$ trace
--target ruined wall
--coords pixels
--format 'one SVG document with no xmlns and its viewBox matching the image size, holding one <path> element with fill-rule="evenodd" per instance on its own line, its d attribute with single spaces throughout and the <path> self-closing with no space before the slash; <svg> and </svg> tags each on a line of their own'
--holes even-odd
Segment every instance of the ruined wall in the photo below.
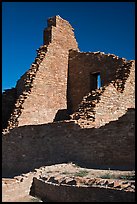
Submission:
<svg viewBox="0 0 137 204">
<path fill-rule="evenodd" d="M 57 174 L 53 173 L 52 168 L 56 168 L 60 173 L 60 166 L 62 170 L 67 166 L 69 170 L 71 165 L 67 164 L 61 164 L 53 166 L 44 166 L 26 174 L 22 174 L 13 178 L 2 178 L 2 202 L 18 202 L 25 201 L 24 199 L 30 195 L 35 196 L 42 198 L 45 202 L 54 201 L 66 201 L 66 199 L 70 199 L 67 201 L 78 201 L 80 198 L 82 202 L 87 200 L 92 201 L 102 201 L 102 197 L 103 193 L 108 193 L 104 197 L 104 199 L 108 199 L 108 195 L 112 202 L 113 201 L 119 199 L 119 201 L 131 201 L 134 199 L 135 187 L 135 181 L 131 180 L 123 180 L 109 179 L 95 178 L 81 177 L 77 177 L 69 175 L 70 176 L 63 174 L 59 176 Z M 90 194 L 94 192 L 96 192 L 95 195 Z M 60 199 L 60 192 L 62 193 Z M 125 172 L 124 170 L 122 174 Z"/>
<path fill-rule="evenodd" d="M 88 52 L 86 53 L 78 51 L 78 46 L 74 36 L 73 28 L 71 26 L 67 21 L 58 16 L 56 16 L 48 19 L 48 26 L 44 31 L 44 45 L 37 50 L 37 56 L 29 69 L 18 81 L 16 86 L 17 98 L 14 109 L 8 122 L 8 128 L 11 129 L 20 126 L 34 124 L 41 124 L 64 119 L 70 119 L 69 114 L 76 112 L 71 118 L 75 120 L 81 118 L 89 121 L 96 122 L 95 126 L 97 127 L 114 120 L 116 120 L 125 113 L 128 108 L 135 108 L 134 95 L 134 65 L 134 61 L 128 61 L 123 58 L 119 58 L 112 54 L 106 54 L 98 52 L 94 53 Z M 99 71 L 101 75 L 101 84 L 102 88 L 99 90 L 92 90 L 93 86 L 91 79 L 91 75 Z M 91 95 L 87 95 L 90 91 Z M 128 100 L 128 104 L 124 102 Z"/>
<path fill-rule="evenodd" d="M 91 87 L 91 74 L 93 74 L 97 72 L 100 72 L 101 80 L 101 86 L 103 87 L 109 85 L 110 82 L 113 82 L 113 84 L 118 94 L 123 92 L 125 87 L 125 83 L 130 73 L 130 69 L 131 67 L 132 61 L 126 61 L 126 59 L 122 58 L 118 58 L 118 57 L 112 54 L 107 55 L 107 54 L 102 53 L 98 52 L 97 53 L 91 52 L 87 53 L 74 51 L 72 50 L 69 55 L 69 61 L 68 82 L 68 91 L 69 97 L 68 108 L 72 110 L 69 112 L 73 112 L 78 109 L 78 105 L 82 100 L 83 96 L 86 96 L 92 90 Z M 134 84 L 131 85 L 134 86 Z"/>
<path fill-rule="evenodd" d="M 42 200 L 46 202 L 48 199 L 50 203 L 51 202 L 134 202 L 135 200 L 135 196 L 134 192 L 128 192 L 121 190 L 116 190 L 107 188 L 91 187 L 81 187 L 65 185 L 59 185 L 42 181 L 42 180 L 34 178 L 33 183 L 34 181 L 34 194 L 40 198 L 42 198 Z"/>
<path fill-rule="evenodd" d="M 97 89 L 93 91 L 86 96 L 84 96 L 77 110 L 74 114 L 72 114 L 73 119 L 77 119 L 78 120 L 78 124 L 82 125 L 83 121 L 86 123 L 94 121 L 94 125 L 93 123 L 91 124 L 95 127 L 99 127 L 108 123 L 111 121 L 117 120 L 118 118 L 125 114 L 128 108 L 135 108 L 135 61 L 130 61 L 128 65 L 128 75 L 127 73 L 124 66 L 122 70 L 126 77 L 122 79 L 122 83 L 121 84 L 120 79 L 118 79 L 109 83 L 109 84 L 105 85 L 99 89 Z M 122 90 L 120 89 L 119 84 L 119 82 L 122 87 Z"/>
<path fill-rule="evenodd" d="M 58 122 L 49 124 L 41 125 L 33 125 L 20 127 L 13 129 L 10 133 L 3 136 L 2 138 L 3 142 L 2 149 L 3 177 L 11 175 L 11 176 L 30 171 L 41 166 L 53 164 L 57 163 L 68 162 L 73 161 L 79 164 L 92 168 L 101 168 L 122 169 L 133 170 L 135 162 L 135 147 L 134 124 L 135 120 L 134 109 L 129 109 L 127 113 L 116 121 L 111 122 L 99 128 L 81 128 L 76 124 L 72 121 L 66 122 Z"/>
<path fill-rule="evenodd" d="M 74 36 L 73 28 L 71 26 L 67 21 L 58 16 L 54 16 L 48 20 L 48 27 L 44 32 L 44 41 L 45 45 L 41 46 L 37 51 L 38 52 L 37 56 L 32 64 L 30 68 L 18 81 L 16 86 L 18 99 L 16 102 L 14 111 L 9 121 L 8 120 L 9 129 L 19 126 L 30 124 L 40 124 L 50 122 L 52 122 L 56 116 L 56 113 L 61 109 L 67 109 L 67 87 L 68 57 L 68 53 L 69 49 L 77 49 L 78 51 L 78 46 Z M 48 30 L 51 32 L 46 32 Z"/>
<path fill-rule="evenodd" d="M 98 102 L 96 106 L 95 107 L 96 116 L 95 114 L 96 120 L 96 126 L 104 125 L 105 124 L 118 119 L 120 117 L 125 114 L 128 108 L 135 108 L 135 62 L 133 61 L 132 65 L 130 68 L 130 73 L 125 83 L 124 89 L 122 93 L 116 90 L 116 89 L 112 83 L 106 87 L 105 91 L 104 91 L 100 97 L 99 104 Z"/>
<path fill-rule="evenodd" d="M 19 118 L 19 126 L 30 124 L 39 124 L 43 123 L 52 122 L 56 114 L 59 109 L 66 109 L 67 107 L 66 95 L 67 83 L 68 59 L 68 51 L 70 48 L 77 49 L 77 45 L 72 28 L 68 22 L 64 20 L 59 17 L 55 17 L 56 19 L 56 26 L 51 26 L 51 42 L 47 48 L 47 52 L 43 60 L 39 66 L 39 70 L 36 75 L 36 77 L 33 82 L 33 86 L 31 90 L 31 93 L 25 101 L 23 105 L 23 110 L 21 115 Z"/>
<path fill-rule="evenodd" d="M 11 114 L 13 110 L 17 95 L 16 97 L 16 89 L 14 88 L 12 88 L 10 89 L 5 90 L 2 94 L 2 129 L 7 127 L 7 122 L 10 117 Z"/>
</svg>

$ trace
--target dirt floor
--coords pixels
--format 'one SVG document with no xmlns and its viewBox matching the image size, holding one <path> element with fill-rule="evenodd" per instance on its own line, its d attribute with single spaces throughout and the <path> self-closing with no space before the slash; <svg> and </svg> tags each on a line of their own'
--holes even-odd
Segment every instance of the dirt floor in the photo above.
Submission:
<svg viewBox="0 0 137 204">
<path fill-rule="evenodd" d="M 26 196 L 21 198 L 16 200 L 16 201 L 13 202 L 42 202 L 40 199 L 33 197 L 29 195 Z"/>
</svg>

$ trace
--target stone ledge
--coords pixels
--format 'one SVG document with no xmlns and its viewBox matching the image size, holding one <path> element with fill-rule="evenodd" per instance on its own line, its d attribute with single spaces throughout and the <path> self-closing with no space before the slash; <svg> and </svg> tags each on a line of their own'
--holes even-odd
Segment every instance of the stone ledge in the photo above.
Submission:
<svg viewBox="0 0 137 204">
<path fill-rule="evenodd" d="M 33 177 L 33 181 L 30 194 L 33 196 L 35 196 L 39 197 L 42 201 L 46 202 L 47 200 L 51 202 L 120 202 L 118 201 L 125 202 L 134 202 L 135 200 L 135 196 L 134 192 L 129 192 L 131 191 L 126 192 L 124 191 L 107 188 L 90 186 L 90 187 L 70 185 L 65 185 L 63 184 L 61 185 L 53 183 L 46 182 L 40 179 L 34 178 Z"/>
</svg>

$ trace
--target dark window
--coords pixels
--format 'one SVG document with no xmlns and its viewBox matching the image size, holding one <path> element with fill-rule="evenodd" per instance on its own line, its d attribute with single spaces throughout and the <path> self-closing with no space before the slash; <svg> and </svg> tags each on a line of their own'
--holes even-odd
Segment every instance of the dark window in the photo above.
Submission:
<svg viewBox="0 0 137 204">
<path fill-rule="evenodd" d="M 99 89 L 101 86 L 101 79 L 99 71 L 98 73 L 96 73 L 90 74 L 90 89 L 91 91 L 97 89 Z"/>
</svg>

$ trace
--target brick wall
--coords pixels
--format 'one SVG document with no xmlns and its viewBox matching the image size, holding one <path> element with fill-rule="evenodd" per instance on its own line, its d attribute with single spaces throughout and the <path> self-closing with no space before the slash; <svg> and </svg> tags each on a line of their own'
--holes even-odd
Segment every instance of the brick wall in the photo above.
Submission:
<svg viewBox="0 0 137 204">
<path fill-rule="evenodd" d="M 3 166 L 3 176 L 16 175 L 33 170 L 33 169 L 44 165 L 48 165 L 57 163 L 73 161 L 81 165 L 98 168 L 125 169 L 134 170 L 135 158 L 134 152 L 135 150 L 134 124 L 135 120 L 134 115 L 134 109 L 129 109 L 126 114 L 122 116 L 119 120 L 111 122 L 99 128 L 79 128 L 81 127 L 73 122 L 75 121 L 63 122 L 57 122 L 49 124 L 41 125 L 33 125 L 20 127 L 13 129 L 10 133 L 3 136 L 2 138 L 3 142 L 2 146 Z"/>
</svg>

